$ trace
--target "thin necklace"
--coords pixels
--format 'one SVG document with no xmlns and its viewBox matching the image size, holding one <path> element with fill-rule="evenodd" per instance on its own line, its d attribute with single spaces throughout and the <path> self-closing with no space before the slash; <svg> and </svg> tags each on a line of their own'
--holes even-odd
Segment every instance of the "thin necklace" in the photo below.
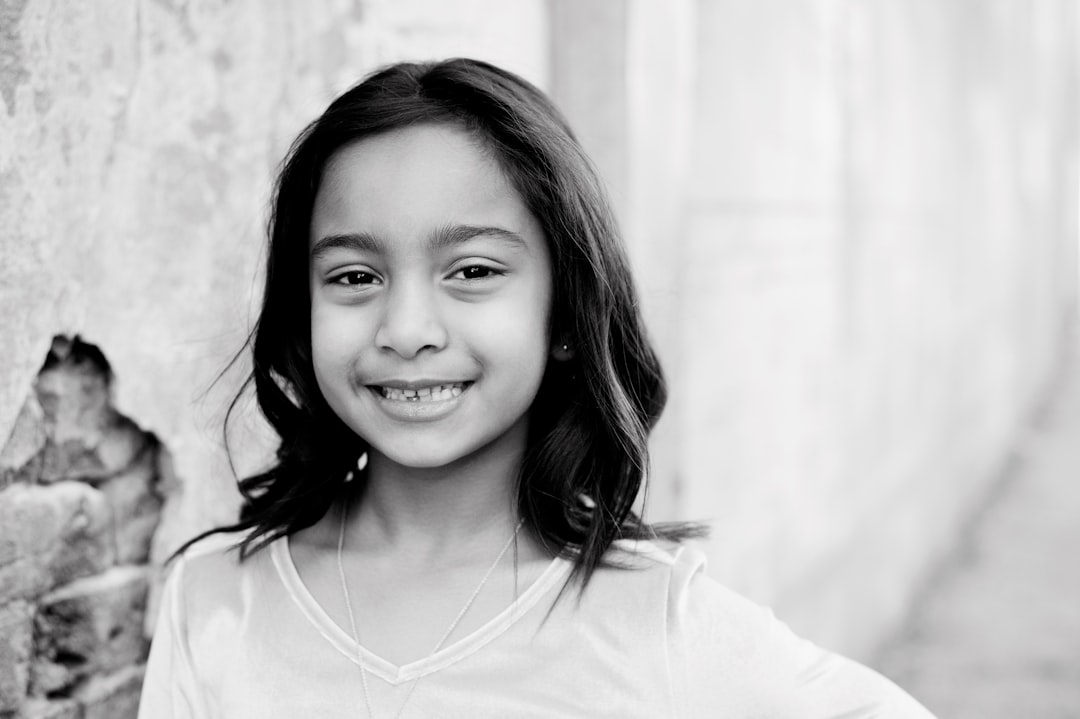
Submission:
<svg viewBox="0 0 1080 719">
<path fill-rule="evenodd" d="M 359 634 L 343 564 L 343 550 L 348 511 L 348 504 L 343 501 L 337 549 L 337 565 L 356 650 L 356 659 L 361 675 L 361 684 L 364 696 L 365 706 L 369 719 L 374 719 L 374 713 L 372 709 L 366 671 L 362 656 Z M 441 638 L 425 659 L 430 657 L 441 649 L 473 604 L 495 569 L 513 544 L 515 551 L 515 604 L 517 600 L 517 536 L 524 522 L 521 520 L 508 540 L 483 576 L 480 582 Z M 394 715 L 394 719 L 399 719 L 421 677 L 417 676 L 411 683 L 405 697 Z"/>
</svg>

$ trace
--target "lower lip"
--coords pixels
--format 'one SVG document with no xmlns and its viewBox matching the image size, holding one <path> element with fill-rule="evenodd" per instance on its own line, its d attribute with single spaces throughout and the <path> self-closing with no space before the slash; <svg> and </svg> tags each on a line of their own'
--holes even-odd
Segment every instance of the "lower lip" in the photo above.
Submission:
<svg viewBox="0 0 1080 719">
<path fill-rule="evenodd" d="M 376 399 L 378 405 L 384 413 L 396 420 L 414 422 L 423 422 L 439 420 L 453 412 L 458 406 L 472 387 L 471 383 L 465 386 L 460 394 L 450 399 L 434 401 L 391 400 L 383 396 L 381 390 L 369 387 L 368 389 Z"/>
</svg>

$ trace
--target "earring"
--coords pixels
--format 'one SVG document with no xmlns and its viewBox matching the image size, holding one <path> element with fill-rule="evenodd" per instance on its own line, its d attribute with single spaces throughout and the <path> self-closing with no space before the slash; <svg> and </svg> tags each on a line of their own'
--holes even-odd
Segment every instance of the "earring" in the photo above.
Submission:
<svg viewBox="0 0 1080 719">
<path fill-rule="evenodd" d="M 355 472 L 363 470 L 367 466 L 368 460 L 368 455 L 366 451 L 359 456 L 355 470 L 348 471 L 343 481 L 346 483 L 352 482 L 355 478 Z"/>
<path fill-rule="evenodd" d="M 556 347 L 552 350 L 552 356 L 555 360 L 564 362 L 570 359 L 575 355 L 573 350 L 568 342 L 564 342 Z"/>
</svg>

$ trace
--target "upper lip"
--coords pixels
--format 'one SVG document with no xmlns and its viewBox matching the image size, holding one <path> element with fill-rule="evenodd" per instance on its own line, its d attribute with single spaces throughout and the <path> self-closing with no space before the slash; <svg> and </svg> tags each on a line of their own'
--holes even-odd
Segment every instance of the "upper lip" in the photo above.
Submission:
<svg viewBox="0 0 1080 719">
<path fill-rule="evenodd" d="M 405 390 L 416 390 L 444 385 L 467 384 L 470 380 L 428 379 L 404 380 L 396 379 L 389 379 L 367 383 L 372 386 Z"/>
</svg>

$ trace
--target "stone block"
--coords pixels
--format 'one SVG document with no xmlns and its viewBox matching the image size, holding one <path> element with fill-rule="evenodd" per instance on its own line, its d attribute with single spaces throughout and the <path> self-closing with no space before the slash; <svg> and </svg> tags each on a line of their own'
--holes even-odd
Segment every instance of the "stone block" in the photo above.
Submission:
<svg viewBox="0 0 1080 719">
<path fill-rule="evenodd" d="M 154 442 L 153 436 L 142 431 L 133 421 L 113 411 L 108 425 L 80 436 L 59 441 L 50 436 L 42 452 L 41 467 L 41 481 L 47 483 L 71 479 L 93 481 L 109 477 L 123 471 L 150 449 Z"/>
<path fill-rule="evenodd" d="M 110 675 L 93 678 L 77 692 L 77 696 L 83 709 L 82 719 L 136 719 L 145 667 L 140 665 L 123 668 Z"/>
<path fill-rule="evenodd" d="M 28 685 L 29 665 L 31 657 L 33 620 L 31 607 L 26 602 L 15 602 L 0 608 L 0 716 L 18 709 L 22 704 L 27 692 Z"/>
<path fill-rule="evenodd" d="M 15 598 L 34 598 L 55 587 L 77 578 L 98 572 L 114 563 L 115 546 L 108 504 L 103 493 L 88 485 L 77 482 L 63 482 L 48 486 L 31 486 L 16 484 L 0 492 L 0 603 Z"/>
<path fill-rule="evenodd" d="M 43 367 L 35 383 L 35 391 L 54 439 L 59 442 L 82 438 L 105 427 L 112 420 L 109 394 L 111 381 L 111 369 L 99 349 L 77 337 L 71 338 L 59 335 L 54 338 Z"/>
<path fill-rule="evenodd" d="M 115 536 L 117 560 L 128 564 L 143 564 L 148 561 L 151 549 L 152 538 L 158 526 L 160 517 L 160 511 L 156 511 L 151 514 L 147 514 L 133 518 L 122 524 L 117 526 Z"/>
<path fill-rule="evenodd" d="M 101 574 L 78 580 L 43 597 L 34 620 L 34 658 L 32 674 L 33 694 L 49 694 L 70 688 L 91 675 L 113 671 L 145 660 L 148 644 L 142 634 L 148 584 L 147 569 L 126 566 L 112 568 Z"/>
<path fill-rule="evenodd" d="M 13 482 L 35 483 L 40 478 L 42 459 L 41 451 L 46 441 L 43 414 L 35 396 L 31 396 L 24 403 L 16 419 L 12 432 L 0 451 L 0 491 Z"/>
<path fill-rule="evenodd" d="M 93 480 L 111 476 L 125 469 L 154 441 L 152 436 L 142 431 L 134 422 L 118 413 L 111 405 L 111 370 L 107 361 L 98 348 L 75 337 L 56 336 L 53 341 L 44 366 L 35 383 L 35 394 L 42 411 L 46 442 L 43 451 L 41 481 L 52 482 L 76 478 Z"/>
<path fill-rule="evenodd" d="M 62 699 L 54 700 L 35 698 L 26 702 L 18 715 L 18 719 L 83 719 L 82 707 L 77 701 L 70 699 Z"/>
<path fill-rule="evenodd" d="M 39 695 L 52 695 L 58 692 L 64 693 L 78 679 L 78 675 L 71 672 L 67 666 L 59 663 L 48 661 L 33 661 L 30 666 L 30 685 L 32 693 Z"/>
<path fill-rule="evenodd" d="M 133 421 L 122 415 L 117 414 L 114 421 L 103 435 L 102 440 L 96 449 L 96 453 L 103 471 L 103 476 L 112 476 L 129 467 L 144 454 L 152 454 L 157 441 L 153 435 L 142 430 Z"/>
<path fill-rule="evenodd" d="M 163 500 L 157 488 L 158 472 L 158 453 L 156 449 L 142 452 L 133 464 L 120 474 L 103 481 L 96 486 L 104 495 L 112 513 L 116 547 L 116 563 L 121 564 L 145 564 L 149 558 L 151 539 L 159 521 Z"/>
</svg>

